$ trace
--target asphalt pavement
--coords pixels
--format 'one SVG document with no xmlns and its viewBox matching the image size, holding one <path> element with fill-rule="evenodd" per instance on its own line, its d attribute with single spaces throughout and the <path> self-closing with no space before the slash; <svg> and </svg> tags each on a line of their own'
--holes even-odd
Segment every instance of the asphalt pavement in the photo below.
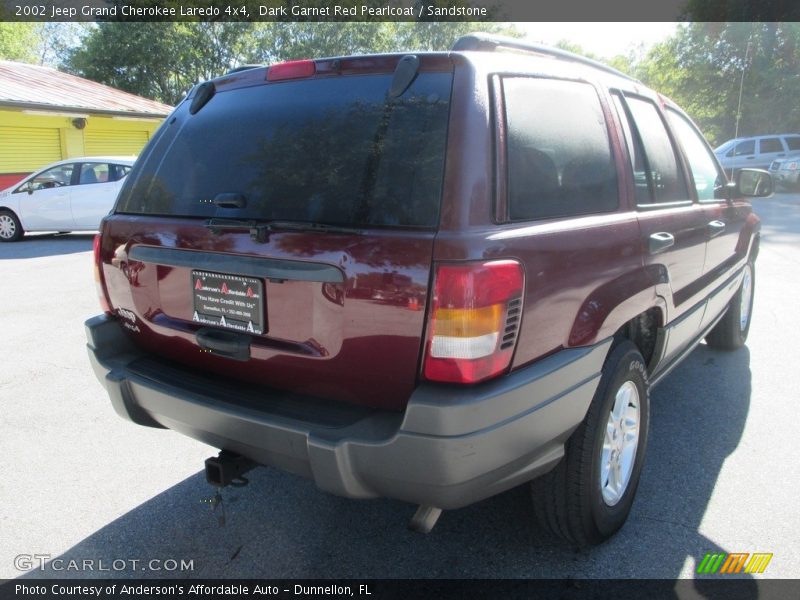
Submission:
<svg viewBox="0 0 800 600">
<path fill-rule="evenodd" d="M 251 472 L 249 486 L 224 490 L 222 507 L 212 511 L 211 492 L 202 472 L 203 460 L 216 451 L 173 432 L 139 427 L 118 418 L 90 368 L 85 349 L 84 320 L 100 311 L 92 278 L 91 235 L 36 235 L 15 244 L 0 244 L 0 495 L 0 577 L 99 577 L 418 578 L 570 578 L 691 578 L 702 557 L 709 552 L 766 552 L 774 554 L 762 578 L 797 577 L 800 572 L 800 538 L 798 436 L 800 252 L 800 195 L 780 195 L 754 203 L 764 223 L 761 250 L 757 265 L 754 316 L 747 347 L 732 353 L 715 352 L 702 345 L 653 391 L 650 444 L 637 499 L 628 523 L 610 542 L 582 553 L 536 530 L 525 486 L 464 509 L 445 512 L 431 535 L 416 534 L 405 529 L 415 507 L 392 500 L 353 501 L 324 494 L 308 481 L 264 467 Z"/>
</svg>

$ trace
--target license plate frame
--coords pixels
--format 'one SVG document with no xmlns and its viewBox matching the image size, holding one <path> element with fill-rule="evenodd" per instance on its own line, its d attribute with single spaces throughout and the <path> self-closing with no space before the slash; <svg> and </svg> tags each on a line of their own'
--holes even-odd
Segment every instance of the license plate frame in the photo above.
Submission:
<svg viewBox="0 0 800 600">
<path fill-rule="evenodd" d="M 263 280 L 253 277 L 197 270 L 191 270 L 191 290 L 193 301 L 193 321 L 199 324 L 214 326 L 224 329 L 257 335 L 266 334 L 267 328 L 265 316 L 265 297 Z"/>
</svg>

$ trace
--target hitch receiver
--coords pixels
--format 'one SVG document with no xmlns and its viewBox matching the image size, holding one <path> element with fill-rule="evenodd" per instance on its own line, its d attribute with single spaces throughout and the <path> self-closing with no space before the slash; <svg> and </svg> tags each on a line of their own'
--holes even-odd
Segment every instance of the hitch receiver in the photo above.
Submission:
<svg viewBox="0 0 800 600">
<path fill-rule="evenodd" d="M 221 488 L 228 485 L 241 486 L 246 485 L 248 481 L 243 475 L 258 465 L 249 459 L 230 451 L 222 450 L 217 457 L 211 457 L 205 460 L 205 470 L 207 482 L 212 485 Z"/>
</svg>

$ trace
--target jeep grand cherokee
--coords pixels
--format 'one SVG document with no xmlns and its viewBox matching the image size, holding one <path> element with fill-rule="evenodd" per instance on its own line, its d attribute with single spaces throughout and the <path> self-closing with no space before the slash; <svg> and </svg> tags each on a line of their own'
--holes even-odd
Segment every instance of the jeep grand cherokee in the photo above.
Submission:
<svg viewBox="0 0 800 600">
<path fill-rule="evenodd" d="M 647 442 L 650 389 L 703 339 L 714 348 L 735 349 L 744 343 L 750 325 L 760 222 L 742 196 L 771 194 L 769 173 L 743 169 L 731 184 L 693 122 L 672 102 L 619 72 L 570 53 L 482 35 L 462 37 L 451 52 L 348 57 L 297 61 L 235 72 L 197 86 L 175 110 L 140 156 L 95 244 L 96 279 L 104 314 L 86 322 L 90 358 L 119 415 L 143 426 L 170 428 L 223 450 L 206 472 L 212 482 L 222 486 L 254 464 L 271 465 L 312 479 L 324 491 L 353 498 L 391 497 L 420 505 L 411 526 L 430 531 L 442 509 L 461 507 L 529 481 L 542 523 L 577 545 L 599 543 L 624 524 L 636 491 Z"/>
</svg>

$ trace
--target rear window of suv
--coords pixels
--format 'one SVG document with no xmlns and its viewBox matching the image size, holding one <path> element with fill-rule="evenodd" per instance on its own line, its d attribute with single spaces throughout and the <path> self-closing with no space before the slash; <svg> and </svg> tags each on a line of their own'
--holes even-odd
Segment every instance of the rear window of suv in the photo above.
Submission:
<svg viewBox="0 0 800 600">
<path fill-rule="evenodd" d="M 177 110 L 175 122 L 164 129 L 120 196 L 116 212 L 138 214 L 298 221 L 342 225 L 430 227 L 437 225 L 441 193 L 452 78 L 452 73 L 421 73 L 400 98 L 388 99 L 392 74 L 349 76 L 282 82 L 217 93 L 200 111 L 190 116 L 187 102 Z M 218 208 L 213 201 L 219 194 L 237 194 L 245 198 L 245 208 Z"/>
</svg>

